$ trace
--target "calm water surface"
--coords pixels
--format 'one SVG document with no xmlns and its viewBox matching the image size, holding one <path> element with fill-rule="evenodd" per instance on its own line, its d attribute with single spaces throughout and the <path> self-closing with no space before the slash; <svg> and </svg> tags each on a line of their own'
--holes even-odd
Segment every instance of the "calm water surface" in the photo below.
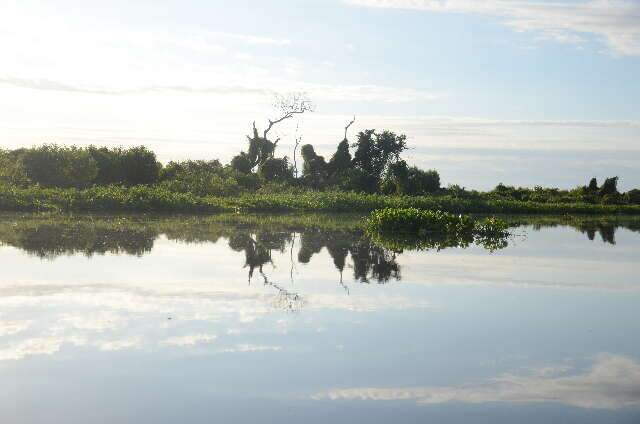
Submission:
<svg viewBox="0 0 640 424">
<path fill-rule="evenodd" d="M 176 217 L 54 217 L 31 215 L 0 215 L 0 423 L 210 423 L 214 422 L 399 423 L 639 423 L 640 419 L 640 230 L 639 221 L 607 220 L 561 224 L 542 218 L 516 228 L 507 248 L 492 252 L 478 246 L 440 250 L 391 252 L 374 244 L 360 232 L 351 217 L 335 216 L 296 218 L 255 216 L 251 219 Z"/>
</svg>

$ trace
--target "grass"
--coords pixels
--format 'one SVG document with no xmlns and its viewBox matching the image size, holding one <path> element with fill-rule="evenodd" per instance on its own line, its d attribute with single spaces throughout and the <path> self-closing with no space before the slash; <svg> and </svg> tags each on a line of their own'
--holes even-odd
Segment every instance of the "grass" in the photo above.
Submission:
<svg viewBox="0 0 640 424">
<path fill-rule="evenodd" d="M 0 185 L 0 210 L 9 211 L 100 212 L 161 212 L 205 214 L 225 212 L 341 212 L 364 213 L 386 208 L 436 210 L 458 214 L 600 215 L 640 215 L 640 205 L 608 205 L 581 203 L 540 203 L 509 200 L 496 200 L 464 199 L 448 196 L 391 196 L 344 192 L 305 192 L 301 193 L 245 194 L 234 197 L 197 196 L 190 193 L 178 193 L 156 186 L 119 187 L 115 186 L 97 187 L 82 190 L 74 189 L 52 189 L 36 187 L 23 188 L 7 185 Z"/>
</svg>

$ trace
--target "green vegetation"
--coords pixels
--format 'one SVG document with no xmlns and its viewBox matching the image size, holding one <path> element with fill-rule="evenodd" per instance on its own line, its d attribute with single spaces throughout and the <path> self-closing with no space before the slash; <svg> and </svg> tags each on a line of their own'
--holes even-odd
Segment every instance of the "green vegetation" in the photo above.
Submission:
<svg viewBox="0 0 640 424">
<path fill-rule="evenodd" d="M 247 261 L 252 263 L 260 258 L 269 258 L 268 248 L 284 249 L 284 241 L 300 237 L 299 261 L 306 264 L 313 255 L 326 248 L 341 271 L 345 269 L 346 254 L 350 251 L 360 256 L 359 264 L 369 260 L 373 263 L 384 257 L 391 258 L 389 254 L 409 250 L 438 250 L 450 247 L 465 247 L 473 243 L 490 250 L 506 247 L 508 237 L 496 237 L 496 230 L 503 231 L 504 227 L 490 222 L 485 232 L 484 218 L 477 218 L 475 237 L 453 237 L 447 234 L 433 232 L 420 237 L 402 232 L 385 233 L 365 231 L 365 222 L 360 214 L 278 214 L 232 213 L 209 215 L 165 214 L 143 214 L 137 213 L 127 214 L 4 213 L 0 214 L 0 245 L 11 245 L 43 258 L 52 258 L 62 255 L 81 253 L 89 256 L 108 252 L 143 255 L 151 251 L 156 239 L 163 233 L 168 239 L 189 243 L 217 242 L 223 238 L 236 248 L 247 251 Z M 640 217 L 608 216 L 604 217 L 532 216 L 500 216 L 515 235 L 519 226 L 532 226 L 533 230 L 551 226 L 568 226 L 584 234 L 591 240 L 600 239 L 606 243 L 616 244 L 615 235 L 619 228 L 640 233 Z M 369 254 L 378 255 L 371 259 Z"/>
<path fill-rule="evenodd" d="M 507 223 L 494 217 L 481 220 L 475 220 L 469 216 L 457 215 L 441 211 L 423 210 L 413 208 L 403 209 L 388 208 L 372 212 L 366 221 L 366 229 L 369 236 L 377 243 L 386 248 L 396 251 L 401 251 L 405 249 L 423 250 L 432 249 L 442 249 L 448 247 L 465 247 L 472 243 L 478 244 L 492 250 L 506 247 L 509 235 Z"/>
<path fill-rule="evenodd" d="M 278 123 L 310 108 L 303 98 L 293 98 L 293 106 L 284 105 L 282 117 L 270 122 L 262 133 L 254 126 L 246 150 L 237 155 L 226 165 L 217 160 L 191 160 L 161 164 L 154 153 L 143 146 L 129 148 L 67 147 L 50 144 L 24 149 L 0 150 L 0 209 L 14 211 L 117 211 L 212 213 L 227 211 L 279 211 L 364 212 L 388 208 L 410 208 L 436 210 L 452 213 L 505 214 L 640 214 L 640 189 L 618 192 L 618 177 L 607 178 L 600 186 L 594 177 L 587 185 L 570 190 L 551 188 L 518 188 L 501 184 L 489 192 L 480 192 L 453 185 L 443 189 L 438 171 L 409 166 L 402 156 L 407 147 L 406 136 L 389 131 L 364 130 L 357 134 L 356 141 L 350 144 L 346 133 L 352 122 L 345 128 L 345 135 L 328 162 L 309 144 L 301 145 L 302 166 L 299 174 L 296 158 L 275 157 L 279 139 L 269 140 L 269 131 Z"/>
<path fill-rule="evenodd" d="M 265 193 L 261 189 L 252 194 L 242 193 L 235 196 L 201 196 L 188 192 L 177 192 L 161 185 L 128 187 L 120 186 L 97 186 L 85 189 L 62 188 L 21 187 L 0 184 L 0 210 L 10 211 L 111 212 L 170 212 L 193 213 L 246 212 L 357 212 L 364 213 L 386 208 L 411 208 L 437 210 L 453 213 L 476 214 L 536 214 L 557 215 L 561 214 L 584 215 L 640 214 L 640 205 L 610 205 L 579 203 L 541 203 L 510 200 L 476 199 L 466 199 L 448 195 L 430 196 L 385 195 L 332 191 L 317 192 L 309 191 L 300 191 Z"/>
</svg>

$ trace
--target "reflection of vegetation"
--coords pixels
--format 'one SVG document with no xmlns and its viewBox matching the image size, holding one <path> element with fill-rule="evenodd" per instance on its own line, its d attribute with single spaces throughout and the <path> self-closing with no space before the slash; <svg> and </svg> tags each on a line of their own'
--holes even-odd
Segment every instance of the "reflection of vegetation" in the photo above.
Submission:
<svg viewBox="0 0 640 424">
<path fill-rule="evenodd" d="M 143 226 L 132 228 L 117 220 L 106 226 L 95 224 L 91 222 L 74 222 L 70 220 L 59 222 L 55 220 L 40 222 L 21 221 L 0 225 L 0 241 L 4 244 L 19 248 L 42 258 L 52 258 L 62 255 L 69 255 L 77 253 L 82 253 L 90 257 L 95 254 L 116 253 L 123 253 L 140 256 L 151 251 L 158 232 Z"/>
<path fill-rule="evenodd" d="M 389 209 L 374 211 L 366 220 L 367 234 L 380 246 L 399 252 L 405 249 L 424 250 L 434 249 L 438 250 L 449 247 L 466 247 L 473 242 L 486 248 L 492 250 L 506 247 L 508 238 L 507 225 L 504 221 L 493 218 L 489 218 L 482 220 L 475 220 L 468 216 L 456 215 L 440 211 L 426 211 L 413 208 L 403 209 Z"/>
<path fill-rule="evenodd" d="M 292 292 L 269 280 L 261 269 L 260 273 L 263 278 L 264 285 L 275 288 L 277 292 L 276 296 L 272 303 L 275 308 L 289 312 L 298 312 L 303 308 L 306 302 L 303 297 L 296 293 Z"/>
<path fill-rule="evenodd" d="M 245 267 L 249 267 L 249 279 L 251 279 L 257 267 L 261 274 L 263 265 L 272 262 L 271 254 L 272 250 L 284 251 L 288 242 L 291 241 L 291 233 L 274 233 L 262 231 L 254 235 L 240 227 L 229 236 L 229 247 L 235 251 L 244 251 L 245 255 Z"/>
<path fill-rule="evenodd" d="M 205 217 L 199 216 L 138 215 L 108 216 L 31 214 L 21 215 L 0 215 L 0 244 L 12 246 L 42 258 L 54 258 L 58 256 L 81 253 L 87 255 L 114 253 L 142 255 L 152 250 L 155 239 L 162 235 L 171 240 L 187 243 L 212 243 L 224 240 L 232 250 L 245 254 L 245 265 L 249 270 L 249 278 L 262 271 L 263 266 L 272 262 L 272 253 L 292 249 L 293 240 L 297 237 L 296 252 L 291 254 L 292 262 L 307 263 L 323 249 L 328 253 L 337 272 L 336 280 L 342 283 L 345 270 L 350 268 L 355 281 L 385 283 L 401 277 L 397 254 L 407 250 L 424 250 L 466 247 L 472 243 L 494 250 L 506 247 L 506 239 L 492 237 L 490 232 L 478 231 L 471 237 L 430 232 L 419 237 L 401 232 L 383 235 L 377 233 L 365 234 L 358 215 L 222 215 Z M 620 216 L 587 219 L 572 217 L 536 216 L 532 217 L 503 217 L 510 227 L 532 225 L 534 229 L 561 225 L 570 226 L 593 240 L 598 236 L 606 243 L 615 243 L 616 230 L 621 227 L 640 233 L 640 219 Z"/>
<path fill-rule="evenodd" d="M 556 216 L 538 217 L 526 216 L 524 217 L 508 217 L 507 221 L 509 225 L 514 227 L 518 226 L 527 225 L 532 226 L 535 231 L 544 228 L 562 226 L 569 226 L 584 234 L 586 234 L 589 240 L 595 240 L 597 233 L 604 243 L 615 244 L 615 234 L 618 228 L 624 228 L 630 231 L 636 232 L 640 232 L 640 220 L 638 217 L 624 216 L 610 216 L 594 218 L 589 218 L 570 216 Z"/>
</svg>

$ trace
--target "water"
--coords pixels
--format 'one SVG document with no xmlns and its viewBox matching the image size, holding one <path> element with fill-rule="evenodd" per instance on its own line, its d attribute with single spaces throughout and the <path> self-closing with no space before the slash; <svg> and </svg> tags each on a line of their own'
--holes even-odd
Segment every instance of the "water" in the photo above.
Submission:
<svg viewBox="0 0 640 424">
<path fill-rule="evenodd" d="M 564 223 L 552 218 L 522 219 L 507 247 L 493 252 L 478 246 L 440 250 L 391 252 L 375 245 L 357 229 L 357 221 L 351 217 L 67 217 L 1 215 L 0 228 L 0 423 L 209 423 L 213 422 L 400 423 L 428 422 L 445 423 L 640 423 L 640 235 L 638 221 L 604 220 Z"/>
</svg>

